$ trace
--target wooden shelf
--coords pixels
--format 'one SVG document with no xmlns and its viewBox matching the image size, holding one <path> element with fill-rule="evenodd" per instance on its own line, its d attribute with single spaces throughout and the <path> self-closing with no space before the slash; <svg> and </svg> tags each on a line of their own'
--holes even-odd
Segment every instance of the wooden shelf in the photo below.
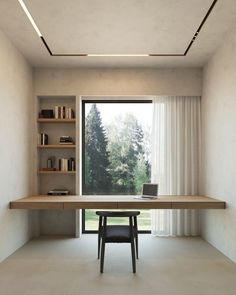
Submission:
<svg viewBox="0 0 236 295">
<path fill-rule="evenodd" d="M 225 209 L 227 204 L 223 201 L 204 196 L 158 196 L 158 199 L 150 200 L 135 199 L 134 196 L 114 196 L 103 196 L 99 195 L 87 196 L 78 196 L 74 195 L 64 196 L 57 196 L 40 195 L 36 196 L 32 196 L 12 201 L 10 204 L 10 209 L 123 209 L 193 209 Z"/>
<path fill-rule="evenodd" d="M 57 170 L 53 171 L 42 170 L 38 170 L 38 173 L 41 174 L 74 174 L 77 172 L 75 171 L 61 171 Z"/>
<path fill-rule="evenodd" d="M 48 118 L 38 118 L 37 122 L 38 121 L 40 123 L 75 123 L 76 121 L 76 119 L 75 118 L 71 119 L 60 119 L 50 118 L 52 119 Z"/>
<path fill-rule="evenodd" d="M 77 157 L 79 153 L 79 145 L 76 139 L 77 135 L 77 130 L 76 125 L 80 116 L 76 114 L 77 106 L 76 96 L 68 95 L 41 95 L 36 97 L 37 100 L 35 106 L 36 110 L 35 122 L 37 126 L 35 134 L 35 139 L 40 138 L 39 134 L 47 134 L 49 140 L 47 145 L 42 145 L 43 141 L 35 141 L 35 148 L 37 159 L 35 158 L 37 167 L 34 172 L 37 176 L 37 185 L 38 193 L 47 192 L 52 189 L 63 187 L 74 193 L 76 192 L 76 186 L 77 171 L 60 171 L 59 167 L 77 168 Z M 63 136 L 71 137 L 73 140 L 72 144 L 61 144 L 59 139 Z M 66 107 L 63 109 L 63 113 L 66 118 L 60 117 L 59 119 L 56 113 L 56 106 Z M 49 119 L 42 115 L 42 110 L 53 110 L 53 115 Z M 55 165 L 51 166 L 47 164 L 49 158 L 55 158 Z M 62 209 L 61 204 L 57 205 L 51 205 L 54 209 L 58 208 Z M 68 110 L 70 107 L 73 111 L 70 118 Z M 47 167 L 54 167 L 56 170 L 47 170 Z M 59 159 L 65 159 L 65 161 L 61 161 L 61 165 L 59 165 Z M 72 157 L 75 161 L 72 167 Z M 57 220 L 52 219 L 52 224 Z M 58 114 L 61 115 L 61 110 Z M 78 153 L 76 152 L 78 148 Z"/>
<path fill-rule="evenodd" d="M 71 145 L 67 144 L 69 145 L 64 144 L 62 145 L 58 144 L 56 145 L 40 145 L 36 146 L 39 148 L 46 149 L 73 149 L 77 146 L 73 144 L 74 145 Z"/>
</svg>

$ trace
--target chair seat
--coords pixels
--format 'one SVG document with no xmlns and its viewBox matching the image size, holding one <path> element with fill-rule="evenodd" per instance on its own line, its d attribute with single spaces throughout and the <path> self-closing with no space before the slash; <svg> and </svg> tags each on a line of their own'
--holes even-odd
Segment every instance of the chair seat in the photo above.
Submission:
<svg viewBox="0 0 236 295">
<path fill-rule="evenodd" d="M 109 225 L 107 226 L 106 227 L 106 236 L 105 241 L 109 243 L 126 243 L 131 241 L 129 226 L 125 225 Z"/>
</svg>

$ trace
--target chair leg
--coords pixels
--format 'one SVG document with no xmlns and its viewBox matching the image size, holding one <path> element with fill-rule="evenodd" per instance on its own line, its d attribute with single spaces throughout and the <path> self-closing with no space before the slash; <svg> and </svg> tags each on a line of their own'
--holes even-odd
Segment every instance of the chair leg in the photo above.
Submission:
<svg viewBox="0 0 236 295">
<path fill-rule="evenodd" d="M 133 273 L 136 273 L 136 261 L 135 252 L 134 241 L 131 241 L 131 249 L 132 261 Z"/>
<path fill-rule="evenodd" d="M 135 234 L 135 238 L 136 252 L 136 258 L 138 259 L 139 258 L 138 255 L 138 231 L 137 222 L 137 218 L 138 217 L 134 216 L 134 224 Z"/>
<path fill-rule="evenodd" d="M 103 273 L 104 266 L 104 262 L 105 250 L 105 243 L 103 238 L 102 242 L 101 253 L 100 268 L 100 273 Z"/>
<path fill-rule="evenodd" d="M 107 218 L 107 217 L 104 217 L 102 232 L 102 242 L 101 253 L 100 268 L 100 273 L 103 273 L 104 265 L 105 248 L 106 230 Z"/>
<path fill-rule="evenodd" d="M 130 229 L 131 245 L 131 249 L 132 261 L 133 273 L 136 273 L 136 261 L 135 252 L 134 237 L 133 226 L 132 217 L 130 217 Z"/>
<path fill-rule="evenodd" d="M 100 215 L 99 220 L 98 235 L 98 260 L 100 257 L 100 252 L 101 242 L 102 228 L 102 218 Z"/>
</svg>

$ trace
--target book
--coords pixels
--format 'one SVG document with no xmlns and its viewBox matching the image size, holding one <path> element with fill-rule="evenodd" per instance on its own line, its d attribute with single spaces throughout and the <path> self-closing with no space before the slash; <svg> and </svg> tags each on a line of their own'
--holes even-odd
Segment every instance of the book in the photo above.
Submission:
<svg viewBox="0 0 236 295">
<path fill-rule="evenodd" d="M 61 136 L 60 139 L 59 143 L 62 144 L 73 144 L 73 139 L 69 136 Z"/>
<path fill-rule="evenodd" d="M 49 141 L 49 138 L 47 134 L 45 133 L 42 133 L 38 134 L 38 145 L 48 145 Z"/>
<path fill-rule="evenodd" d="M 74 118 L 74 112 L 72 108 L 60 105 L 56 106 L 55 106 L 54 110 L 56 120 L 57 119 L 70 119 Z"/>
<path fill-rule="evenodd" d="M 66 189 L 53 189 L 49 191 L 48 194 L 48 195 L 61 196 L 65 195 L 69 195 L 70 191 Z"/>
<path fill-rule="evenodd" d="M 75 159 L 73 158 L 65 159 L 67 158 L 59 158 L 58 163 L 58 167 L 59 171 L 75 171 Z"/>
</svg>

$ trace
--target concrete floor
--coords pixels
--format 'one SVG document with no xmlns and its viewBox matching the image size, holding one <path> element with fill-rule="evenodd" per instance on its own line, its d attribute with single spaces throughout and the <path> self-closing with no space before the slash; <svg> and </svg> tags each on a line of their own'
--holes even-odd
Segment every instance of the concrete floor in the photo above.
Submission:
<svg viewBox="0 0 236 295">
<path fill-rule="evenodd" d="M 140 258 L 137 264 L 137 274 L 132 274 L 131 269 L 130 245 L 126 244 L 111 244 L 107 246 L 106 253 L 104 274 L 99 274 L 99 262 L 96 258 L 97 244 L 96 235 L 83 235 L 82 239 L 62 238 L 42 238 L 31 241 L 0 264 L 0 295 L 46 295 L 50 294 L 57 295 L 76 295 L 108 294 L 117 295 L 122 294 L 133 295 L 163 294 L 178 295 L 182 294 L 236 295 L 236 264 L 231 261 L 211 246 L 199 238 L 159 238 L 148 235 L 140 235 Z"/>
</svg>

